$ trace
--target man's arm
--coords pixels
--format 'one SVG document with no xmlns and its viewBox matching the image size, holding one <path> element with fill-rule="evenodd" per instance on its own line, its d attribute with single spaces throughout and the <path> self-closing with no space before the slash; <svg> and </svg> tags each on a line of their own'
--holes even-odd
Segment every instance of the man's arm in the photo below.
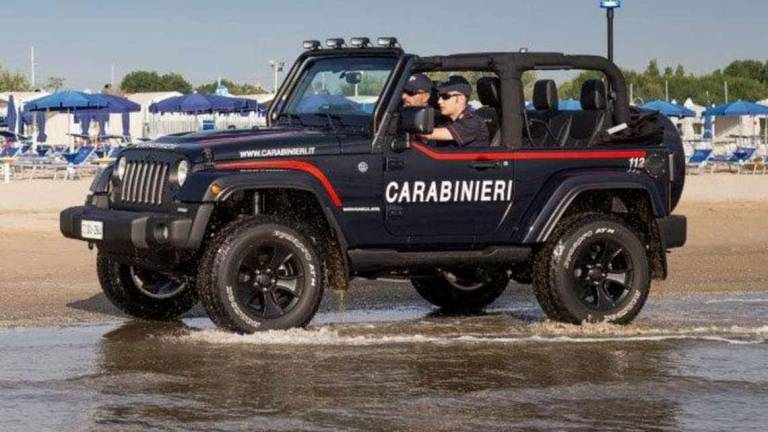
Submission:
<svg viewBox="0 0 768 432">
<path fill-rule="evenodd" d="M 425 140 L 444 141 L 451 141 L 455 140 L 448 128 L 440 127 L 438 128 L 434 128 L 432 133 L 428 134 L 420 135 L 421 138 Z"/>
</svg>

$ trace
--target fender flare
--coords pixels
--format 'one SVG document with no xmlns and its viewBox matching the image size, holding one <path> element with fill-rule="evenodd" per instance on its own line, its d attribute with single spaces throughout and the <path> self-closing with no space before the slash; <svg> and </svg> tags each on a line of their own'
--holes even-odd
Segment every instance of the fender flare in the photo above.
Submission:
<svg viewBox="0 0 768 432">
<path fill-rule="evenodd" d="M 627 174 L 620 174 L 616 173 L 598 178 L 594 175 L 588 174 L 575 175 L 567 178 L 557 187 L 533 221 L 525 235 L 522 242 L 526 244 L 546 242 L 559 221 L 576 198 L 583 193 L 598 190 L 642 190 L 648 193 L 653 210 L 656 217 L 666 216 L 665 207 L 657 186 L 650 178 Z"/>
<path fill-rule="evenodd" d="M 245 173 L 239 173 L 223 176 L 214 181 L 223 189 L 215 197 L 208 188 L 203 201 L 216 203 L 224 201 L 237 191 L 249 190 L 280 189 L 300 190 L 311 193 L 318 201 L 327 222 L 336 236 L 344 252 L 347 246 L 346 236 L 338 221 L 336 207 L 326 192 L 313 184 L 312 180 L 303 181 L 292 173 L 288 175 L 280 171 L 267 173 L 263 172 Z"/>
</svg>

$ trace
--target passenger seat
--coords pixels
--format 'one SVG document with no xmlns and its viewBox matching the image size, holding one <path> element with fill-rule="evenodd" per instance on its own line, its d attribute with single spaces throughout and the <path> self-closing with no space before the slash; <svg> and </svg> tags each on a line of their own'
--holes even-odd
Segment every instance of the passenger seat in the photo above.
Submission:
<svg viewBox="0 0 768 432">
<path fill-rule="evenodd" d="M 501 116 L 500 85 L 500 81 L 498 77 L 480 77 L 477 82 L 477 94 L 482 106 L 474 112 L 485 121 L 491 139 L 490 146 L 495 147 L 500 146 L 500 131 L 499 124 Z"/>
<path fill-rule="evenodd" d="M 530 144 L 535 147 L 540 147 L 563 146 L 569 134 L 571 119 L 571 113 L 566 111 L 559 111 L 559 101 L 558 92 L 556 84 L 553 80 L 539 80 L 534 84 L 533 99 L 534 110 L 527 113 L 531 139 Z M 552 134 L 547 133 L 547 127 Z"/>
<path fill-rule="evenodd" d="M 572 115 L 572 124 L 567 144 L 570 147 L 584 147 L 592 145 L 598 133 L 607 127 L 606 113 L 607 107 L 606 88 L 604 84 L 601 80 L 587 80 L 582 87 L 580 100 L 582 108 L 582 111 L 574 111 Z"/>
</svg>

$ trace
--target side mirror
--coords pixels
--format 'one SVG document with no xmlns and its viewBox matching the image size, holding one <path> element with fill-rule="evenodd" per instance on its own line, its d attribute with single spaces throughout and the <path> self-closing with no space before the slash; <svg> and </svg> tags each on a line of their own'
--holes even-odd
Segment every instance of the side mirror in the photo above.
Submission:
<svg viewBox="0 0 768 432">
<path fill-rule="evenodd" d="M 435 117 L 434 108 L 428 106 L 426 107 L 401 107 L 399 131 L 414 134 L 431 134 L 434 128 L 434 121 Z"/>
</svg>

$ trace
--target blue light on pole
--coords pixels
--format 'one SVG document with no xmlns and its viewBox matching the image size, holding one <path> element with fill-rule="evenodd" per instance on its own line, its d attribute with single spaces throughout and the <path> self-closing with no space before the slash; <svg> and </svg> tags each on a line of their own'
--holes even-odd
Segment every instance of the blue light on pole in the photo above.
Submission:
<svg viewBox="0 0 768 432">
<path fill-rule="evenodd" d="M 600 3 L 600 7 L 606 9 L 611 9 L 620 8 L 621 6 L 621 0 L 601 0 Z"/>
</svg>

